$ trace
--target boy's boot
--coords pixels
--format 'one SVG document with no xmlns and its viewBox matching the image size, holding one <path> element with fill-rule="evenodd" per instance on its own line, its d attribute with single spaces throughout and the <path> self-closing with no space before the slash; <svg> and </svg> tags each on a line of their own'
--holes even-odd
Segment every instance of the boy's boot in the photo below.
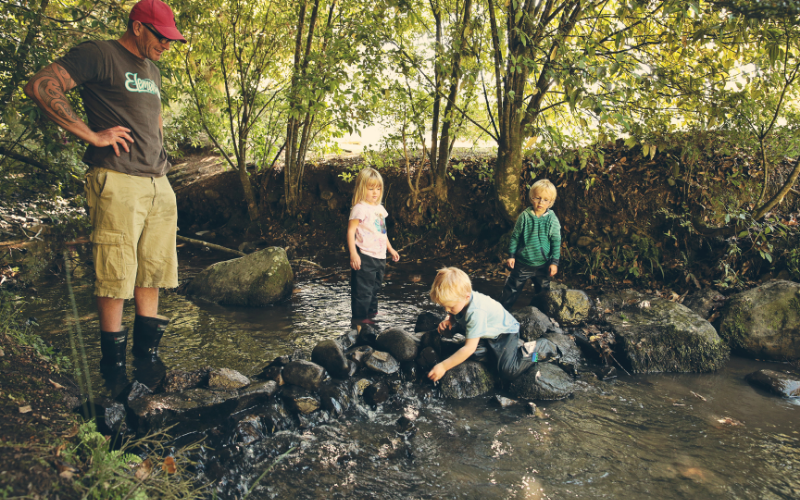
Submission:
<svg viewBox="0 0 800 500">
<path fill-rule="evenodd" d="M 135 317 L 133 333 L 133 354 L 137 357 L 145 357 L 156 358 L 158 355 L 158 346 L 170 319 L 163 316 L 148 317 L 137 315 Z"/>
<path fill-rule="evenodd" d="M 126 363 L 126 354 L 128 330 L 126 326 L 120 332 L 109 332 L 101 331 L 100 345 L 101 347 L 101 367 L 125 367 Z"/>
</svg>

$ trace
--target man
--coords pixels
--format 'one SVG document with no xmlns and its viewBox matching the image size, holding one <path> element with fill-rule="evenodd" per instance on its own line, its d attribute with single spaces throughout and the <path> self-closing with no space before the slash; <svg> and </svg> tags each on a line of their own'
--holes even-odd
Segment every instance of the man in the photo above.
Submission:
<svg viewBox="0 0 800 500">
<path fill-rule="evenodd" d="M 158 315 L 158 295 L 160 287 L 173 288 L 177 286 L 177 256 L 176 249 L 177 213 L 175 196 L 165 175 L 171 166 L 163 146 L 163 124 L 161 116 L 160 73 L 154 62 L 176 41 L 187 42 L 176 27 L 172 10 L 160 0 L 142 0 L 131 9 L 126 33 L 118 40 L 84 42 L 70 50 L 68 54 L 40 70 L 26 85 L 25 92 L 55 123 L 89 144 L 82 160 L 90 167 L 86 181 L 86 193 L 93 230 L 91 237 L 96 275 L 95 292 L 99 313 L 102 358 L 101 367 L 125 368 L 128 330 L 121 325 L 124 300 L 134 298 L 136 314 L 133 331 L 133 352 L 136 357 L 157 359 L 157 349 L 169 319 Z M 74 112 L 64 94 L 80 85 L 80 93 L 88 119 L 88 125 Z"/>
</svg>

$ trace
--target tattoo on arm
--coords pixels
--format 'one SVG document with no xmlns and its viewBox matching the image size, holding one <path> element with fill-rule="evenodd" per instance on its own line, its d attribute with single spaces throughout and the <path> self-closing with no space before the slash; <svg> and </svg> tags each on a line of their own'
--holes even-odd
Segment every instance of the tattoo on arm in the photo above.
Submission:
<svg viewBox="0 0 800 500">
<path fill-rule="evenodd" d="M 77 85 L 64 68 L 57 64 L 53 63 L 39 71 L 31 80 L 26 88 L 28 94 L 42 109 L 51 119 L 61 126 L 69 130 L 71 126 L 79 123 L 84 124 L 82 120 L 74 111 L 65 94 Z"/>
</svg>

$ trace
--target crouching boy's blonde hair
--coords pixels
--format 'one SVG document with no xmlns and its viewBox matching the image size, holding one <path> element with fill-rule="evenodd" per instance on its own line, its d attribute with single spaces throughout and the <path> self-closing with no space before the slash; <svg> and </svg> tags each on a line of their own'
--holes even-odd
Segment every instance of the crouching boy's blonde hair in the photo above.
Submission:
<svg viewBox="0 0 800 500">
<path fill-rule="evenodd" d="M 468 296 L 472 293 L 471 283 L 470 279 L 466 273 L 459 269 L 454 267 L 446 267 L 439 270 L 438 271 L 430 292 L 430 299 L 435 303 L 441 305 L 448 306 Z"/>
</svg>

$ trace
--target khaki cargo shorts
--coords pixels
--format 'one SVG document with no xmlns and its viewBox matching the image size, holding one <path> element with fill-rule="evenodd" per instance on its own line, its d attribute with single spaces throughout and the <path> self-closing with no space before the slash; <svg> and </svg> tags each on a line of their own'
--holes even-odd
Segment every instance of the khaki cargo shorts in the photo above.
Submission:
<svg viewBox="0 0 800 500">
<path fill-rule="evenodd" d="M 96 276 L 95 296 L 128 299 L 133 297 L 134 287 L 161 288 L 177 288 L 177 252 L 176 248 L 177 214 L 176 198 L 166 176 L 156 178 L 133 176 L 102 168 L 93 167 L 87 174 L 85 188 L 93 230 L 91 238 Z"/>
</svg>

